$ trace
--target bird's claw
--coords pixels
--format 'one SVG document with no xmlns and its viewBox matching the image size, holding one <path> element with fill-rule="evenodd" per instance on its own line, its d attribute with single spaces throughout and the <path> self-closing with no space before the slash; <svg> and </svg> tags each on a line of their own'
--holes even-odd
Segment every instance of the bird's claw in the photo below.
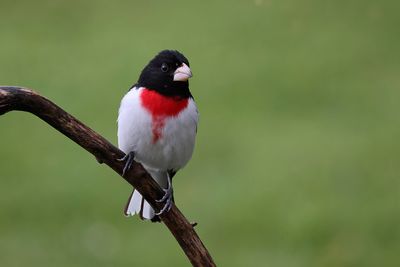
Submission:
<svg viewBox="0 0 400 267">
<path fill-rule="evenodd" d="M 173 194 L 173 188 L 171 184 L 170 178 L 168 176 L 168 187 L 167 189 L 163 189 L 164 193 L 164 196 L 160 199 L 156 200 L 158 203 L 166 201 L 163 207 L 156 215 L 160 215 L 164 213 L 164 212 L 168 212 L 171 209 L 173 201 L 172 202 Z"/>
<path fill-rule="evenodd" d="M 123 169 L 122 176 L 125 176 L 126 172 L 130 169 L 134 161 L 134 152 L 132 151 L 128 153 L 123 157 L 117 160 L 122 162 L 125 161 L 126 161 Z"/>
<path fill-rule="evenodd" d="M 163 189 L 164 193 L 164 196 L 160 199 L 156 200 L 156 202 L 163 202 L 168 199 L 171 199 L 172 197 L 173 191 L 172 187 L 168 187 L 167 189 Z"/>
<path fill-rule="evenodd" d="M 159 212 L 158 212 L 154 214 L 158 216 L 160 215 L 164 213 L 164 212 L 168 212 L 171 209 L 173 201 L 172 203 L 172 193 L 170 196 L 166 198 L 166 201 L 163 207 Z M 158 202 L 162 202 L 161 199 L 159 200 L 155 200 Z M 168 194 L 166 193 L 162 199 Z"/>
</svg>

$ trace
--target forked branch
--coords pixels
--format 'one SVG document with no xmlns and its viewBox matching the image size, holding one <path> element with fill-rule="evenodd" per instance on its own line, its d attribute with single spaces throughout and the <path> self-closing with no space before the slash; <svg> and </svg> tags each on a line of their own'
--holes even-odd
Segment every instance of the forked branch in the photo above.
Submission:
<svg viewBox="0 0 400 267">
<path fill-rule="evenodd" d="M 97 160 L 109 166 L 122 177 L 122 172 L 124 163 L 116 160 L 123 157 L 124 153 L 114 146 L 104 138 L 49 100 L 33 91 L 29 89 L 18 87 L 0 86 L 0 115 L 14 110 L 30 112 L 43 120 L 72 140 L 86 150 L 95 156 Z M 209 253 L 191 225 L 174 204 L 170 211 L 161 215 L 161 219 L 169 229 L 176 239 L 191 262 L 193 266 L 216 266 Z M 163 196 L 163 192 L 156 182 L 154 181 L 139 163 L 135 162 L 123 178 L 130 184 L 135 187 L 156 210 L 160 210 L 163 204 L 155 201 Z"/>
</svg>

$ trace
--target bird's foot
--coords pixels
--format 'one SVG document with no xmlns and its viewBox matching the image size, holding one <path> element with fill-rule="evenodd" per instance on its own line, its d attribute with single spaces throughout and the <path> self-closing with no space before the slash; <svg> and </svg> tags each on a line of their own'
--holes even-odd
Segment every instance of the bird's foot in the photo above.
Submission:
<svg viewBox="0 0 400 267">
<path fill-rule="evenodd" d="M 160 215 L 164 213 L 164 212 L 168 212 L 171 209 L 173 201 L 173 190 L 170 179 L 168 176 L 168 187 L 167 189 L 163 189 L 164 193 L 164 196 L 160 199 L 156 200 L 156 202 L 165 202 L 164 206 L 163 207 L 156 215 Z"/>
<path fill-rule="evenodd" d="M 123 162 L 124 161 L 126 161 L 123 169 L 122 176 L 125 176 L 126 172 L 130 170 L 134 161 L 135 153 L 132 151 L 131 151 L 122 158 L 116 160 Z"/>
</svg>

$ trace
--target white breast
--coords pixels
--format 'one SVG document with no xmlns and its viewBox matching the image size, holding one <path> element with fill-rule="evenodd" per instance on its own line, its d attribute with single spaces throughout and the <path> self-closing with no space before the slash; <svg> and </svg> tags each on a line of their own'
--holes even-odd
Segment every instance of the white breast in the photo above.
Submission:
<svg viewBox="0 0 400 267">
<path fill-rule="evenodd" d="M 148 168 L 160 170 L 177 170 L 183 167 L 190 159 L 193 152 L 197 127 L 198 117 L 197 108 L 193 99 L 190 99 L 186 108 L 180 112 L 177 116 L 166 118 L 161 137 L 157 142 L 153 142 L 152 121 L 152 115 L 141 105 L 140 94 L 143 88 L 132 88 L 124 97 L 121 102 L 118 119 L 118 144 L 120 149 L 126 153 L 133 151 L 135 152 L 135 159 L 143 164 Z"/>
</svg>

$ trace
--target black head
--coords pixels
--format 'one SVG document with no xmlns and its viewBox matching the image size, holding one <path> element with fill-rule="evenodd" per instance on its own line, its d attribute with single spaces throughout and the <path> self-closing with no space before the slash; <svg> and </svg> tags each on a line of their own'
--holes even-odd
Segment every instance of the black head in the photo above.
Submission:
<svg viewBox="0 0 400 267">
<path fill-rule="evenodd" d="M 179 52 L 175 50 L 163 50 L 151 60 L 148 64 L 142 71 L 136 86 L 141 87 L 146 87 L 147 89 L 154 90 L 164 95 L 169 96 L 191 97 L 188 80 L 192 76 L 187 58 Z"/>
</svg>

